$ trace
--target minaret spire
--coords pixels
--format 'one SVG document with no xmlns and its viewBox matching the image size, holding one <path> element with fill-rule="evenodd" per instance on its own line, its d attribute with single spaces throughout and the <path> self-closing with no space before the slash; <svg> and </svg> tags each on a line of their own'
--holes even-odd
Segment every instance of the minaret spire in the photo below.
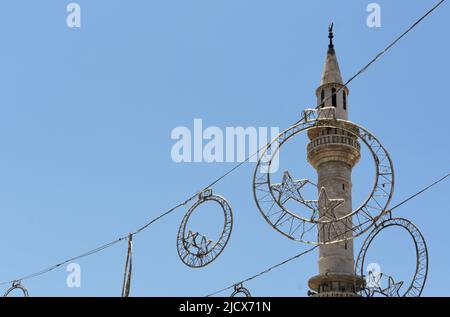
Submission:
<svg viewBox="0 0 450 317">
<path fill-rule="evenodd" d="M 333 40 L 334 36 L 333 29 L 333 23 L 331 23 L 328 28 L 329 34 L 328 36 L 329 40 L 328 50 L 323 68 L 322 76 L 321 80 L 320 85 L 336 83 L 343 84 L 342 78 L 334 46 Z"/>
<path fill-rule="evenodd" d="M 347 120 L 348 116 L 347 103 L 348 89 L 344 86 L 333 42 L 334 36 L 333 28 L 334 24 L 330 23 L 328 30 L 328 35 L 329 41 L 328 48 L 323 68 L 320 84 L 316 91 L 317 103 L 321 108 L 326 107 L 332 107 L 336 108 L 335 114 L 337 118 Z"/>
</svg>

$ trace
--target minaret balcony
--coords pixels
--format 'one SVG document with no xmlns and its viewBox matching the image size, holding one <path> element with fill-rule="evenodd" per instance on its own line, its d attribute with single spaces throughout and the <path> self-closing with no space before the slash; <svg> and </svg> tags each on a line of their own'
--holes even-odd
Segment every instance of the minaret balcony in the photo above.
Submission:
<svg viewBox="0 0 450 317">
<path fill-rule="evenodd" d="M 360 143 L 354 138 L 356 137 L 340 134 L 323 134 L 325 135 L 320 135 L 312 139 L 307 146 L 308 160 L 316 169 L 321 163 L 328 161 L 341 161 L 347 163 L 351 166 L 353 166 L 359 161 L 360 155 Z"/>
<path fill-rule="evenodd" d="M 360 145 L 353 137 L 337 134 L 329 134 L 327 135 L 320 136 L 312 140 L 307 146 L 307 151 L 309 152 L 314 149 L 321 146 L 331 144 L 340 144 L 347 145 L 353 147 L 359 151 L 360 149 Z"/>
</svg>

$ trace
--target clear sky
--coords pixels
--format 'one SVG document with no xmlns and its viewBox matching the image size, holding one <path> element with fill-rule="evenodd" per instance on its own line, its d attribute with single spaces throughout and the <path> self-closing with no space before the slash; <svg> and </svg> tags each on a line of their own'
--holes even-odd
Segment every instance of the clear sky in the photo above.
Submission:
<svg viewBox="0 0 450 317">
<path fill-rule="evenodd" d="M 232 167 L 232 163 L 175 163 L 171 157 L 171 131 L 178 126 L 193 128 L 193 119 L 201 118 L 205 127 L 287 127 L 298 119 L 303 109 L 314 105 L 327 45 L 327 25 L 334 20 L 336 50 L 344 80 L 348 78 L 433 5 L 435 1 L 381 1 L 381 28 L 369 28 L 366 23 L 368 1 L 171 0 L 157 1 L 81 0 L 81 29 L 69 29 L 66 24 L 66 6 L 70 1 L 42 1 L 2 0 L 0 14 L 0 279 L 4 281 L 36 271 L 125 234 L 181 201 Z M 450 149 L 448 140 L 450 49 L 447 32 L 450 28 L 449 5 L 445 4 L 350 85 L 349 105 L 350 119 L 364 126 L 380 139 L 393 159 L 396 175 L 393 205 L 420 188 L 449 172 Z M 304 250 L 307 246 L 287 239 L 269 227 L 256 208 L 252 193 L 252 174 L 255 164 L 249 163 L 219 183 L 213 190 L 228 199 L 234 210 L 235 222 L 230 242 L 221 256 L 205 269 L 190 269 L 179 261 L 175 244 L 178 227 L 186 208 L 181 208 L 135 238 L 132 296 L 202 296 L 242 279 Z M 426 237 L 429 249 L 430 271 L 424 295 L 450 295 L 449 253 L 450 183 L 446 182 L 398 209 L 396 215 L 406 217 L 416 223 Z M 78 262 L 81 266 L 81 288 L 67 288 L 65 267 L 24 282 L 32 296 L 120 296 L 127 243 L 122 243 Z M 308 278 L 317 273 L 317 256 L 316 252 L 282 267 L 246 285 L 254 296 L 306 296 Z M 371 257 L 389 273 L 407 274 L 414 263 L 413 244 L 401 231 L 383 234 L 374 246 Z M 359 168 L 354 173 L 354 198 L 364 196 L 367 184 L 372 182 L 372 171 Z M 302 151 L 295 162 L 310 170 Z M 207 215 L 199 223 L 217 221 Z M 356 239 L 355 254 L 363 240 Z"/>
</svg>

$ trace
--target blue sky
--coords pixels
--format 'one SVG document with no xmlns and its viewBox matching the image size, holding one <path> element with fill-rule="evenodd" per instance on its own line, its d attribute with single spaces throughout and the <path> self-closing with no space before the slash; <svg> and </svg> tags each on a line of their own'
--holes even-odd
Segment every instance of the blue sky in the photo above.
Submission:
<svg viewBox="0 0 450 317">
<path fill-rule="evenodd" d="M 181 201 L 232 167 L 232 163 L 174 163 L 169 155 L 174 142 L 170 137 L 171 130 L 179 126 L 193 127 L 193 118 L 202 118 L 204 126 L 233 127 L 286 127 L 297 120 L 303 109 L 314 105 L 327 45 L 327 26 L 331 20 L 335 25 L 335 45 L 344 79 L 348 78 L 434 4 L 434 1 L 381 1 L 382 28 L 368 28 L 366 22 L 368 1 L 171 0 L 159 1 L 80 0 L 82 29 L 69 29 L 66 25 L 66 6 L 70 1 L 43 1 L 3 0 L 0 12 L 0 209 L 0 280 L 4 281 L 36 271 L 125 234 Z M 450 48 L 447 32 L 450 26 L 448 3 L 444 5 L 350 85 L 349 105 L 350 119 L 372 131 L 387 148 L 394 162 L 396 181 L 393 205 L 423 186 L 449 172 L 448 126 L 445 118 L 450 116 L 447 98 Z M 217 185 L 213 190 L 227 198 L 234 209 L 235 222 L 230 242 L 221 256 L 207 268 L 191 270 L 179 261 L 175 244 L 178 227 L 186 208 L 180 209 L 135 238 L 132 296 L 202 296 L 242 279 L 303 250 L 308 247 L 282 237 L 267 225 L 257 210 L 252 195 L 252 175 L 254 164 L 247 164 Z M 448 234 L 450 195 L 448 181 L 398 209 L 396 214 L 414 221 L 426 236 L 430 254 L 430 272 L 424 295 L 450 296 Z M 126 244 L 122 243 L 78 262 L 81 266 L 81 288 L 67 288 L 65 267 L 23 283 L 34 296 L 120 296 Z M 317 253 L 312 253 L 246 285 L 255 296 L 306 296 L 308 278 L 317 273 Z M 411 241 L 400 232 L 390 232 L 382 236 L 373 249 L 372 257 L 390 272 L 405 274 L 414 260 Z M 372 172 L 359 168 L 354 175 L 354 195 L 364 195 L 364 185 L 371 181 Z M 304 155 L 299 155 L 298 163 L 308 168 Z M 355 243 L 357 250 L 363 241 L 360 237 Z"/>
</svg>

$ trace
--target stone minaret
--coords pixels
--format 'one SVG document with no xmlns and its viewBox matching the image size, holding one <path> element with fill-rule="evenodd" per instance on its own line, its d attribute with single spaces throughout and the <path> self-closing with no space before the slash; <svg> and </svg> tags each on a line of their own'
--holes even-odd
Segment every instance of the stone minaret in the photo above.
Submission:
<svg viewBox="0 0 450 317">
<path fill-rule="evenodd" d="M 310 140 L 307 150 L 307 157 L 310 164 L 316 169 L 318 177 L 319 203 L 319 216 L 325 219 L 330 216 L 328 211 L 324 211 L 324 206 L 338 202 L 337 207 L 332 211 L 336 217 L 341 217 L 350 213 L 352 209 L 352 186 L 351 175 L 353 166 L 357 163 L 360 157 L 360 146 L 353 134 L 348 133 L 338 128 L 322 128 L 308 129 L 308 136 Z M 308 281 L 309 286 L 314 292 L 316 296 L 355 296 L 363 282 L 354 275 L 354 259 L 353 242 L 350 238 L 348 242 L 319 246 L 319 275 L 313 277 Z M 329 30 L 329 44 L 320 84 L 316 91 L 319 108 L 319 118 L 334 118 L 348 120 L 348 89 L 343 83 L 333 43 L 332 24 Z M 325 230 L 323 225 L 319 225 L 319 240 L 323 241 L 332 237 L 336 232 Z M 356 128 L 349 122 L 344 126 L 351 131 Z M 337 223 L 336 228 L 342 228 L 345 224 Z M 347 233 L 346 237 L 351 237 L 351 233 Z M 336 91 L 340 92 L 332 96 Z"/>
</svg>

